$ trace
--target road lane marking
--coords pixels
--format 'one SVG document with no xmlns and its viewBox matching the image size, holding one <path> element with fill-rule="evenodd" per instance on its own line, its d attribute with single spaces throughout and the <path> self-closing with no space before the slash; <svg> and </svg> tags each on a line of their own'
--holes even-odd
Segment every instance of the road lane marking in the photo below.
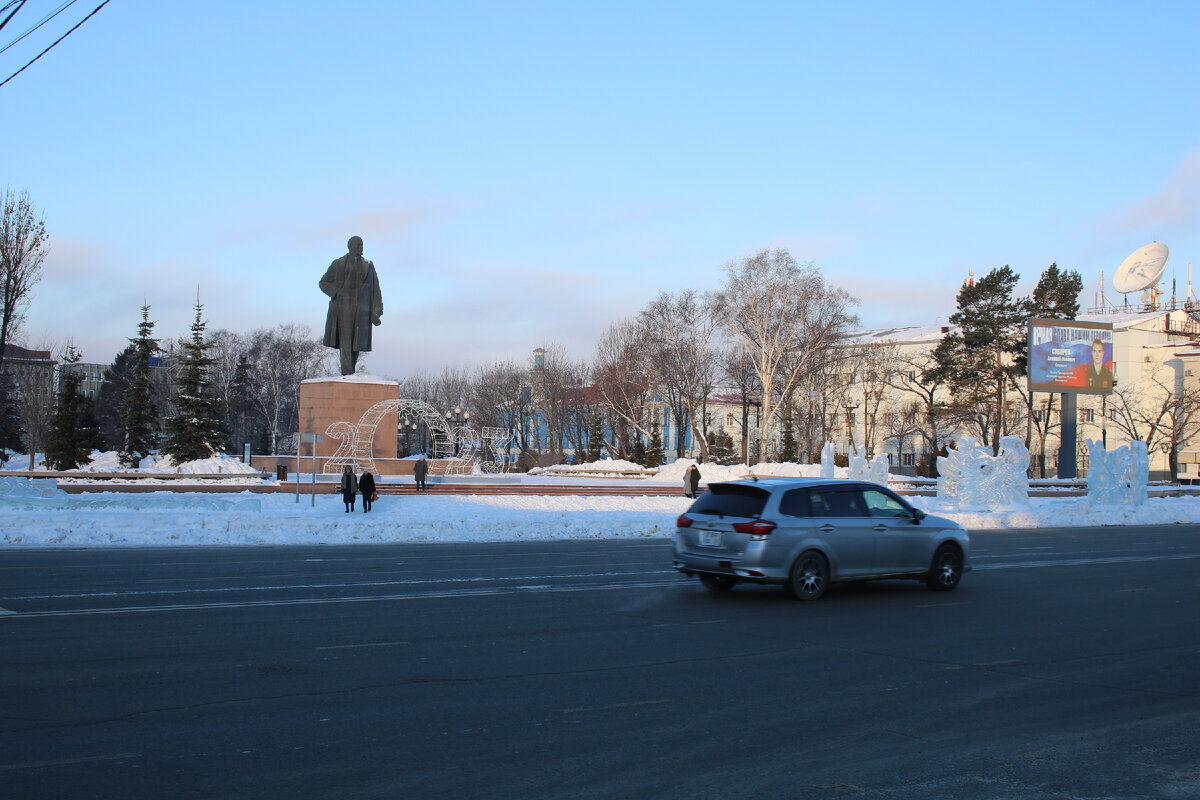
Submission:
<svg viewBox="0 0 1200 800">
<path fill-rule="evenodd" d="M 586 713 L 640 707 L 655 705 L 659 705 L 673 702 L 672 698 L 665 698 L 661 699 L 631 702 L 592 707 L 578 707 L 574 708 L 560 709 L 560 713 L 567 714 Z"/>
<path fill-rule="evenodd" d="M 141 757 L 141 753 L 123 753 L 112 755 L 87 757 L 15 764 L 0 765 L 0 772 L 29 769 L 97 762 L 101 761 L 122 760 Z"/>
<path fill-rule="evenodd" d="M 972 565 L 973 571 L 987 571 L 1005 569 L 1033 568 L 1067 566 L 1084 566 L 1125 563 L 1135 563 L 1156 562 L 1200 559 L 1200 553 L 1195 554 L 1158 555 L 1148 556 L 1123 556 L 1063 559 L 1022 562 L 1015 562 L 980 565 L 976 564 Z"/>
<path fill-rule="evenodd" d="M 523 590 L 515 588 L 500 588 L 385 595 L 234 602 L 222 602 L 102 608 L 23 612 L 13 615 L 13 619 L 142 613 L 172 611 L 195 611 L 307 605 L 314 605 L 479 597 L 501 595 L 515 595 Z M 661 587 L 690 588 L 688 582 L 678 579 L 609 584 L 584 584 L 553 587 L 539 591 L 562 593 Z"/>
<path fill-rule="evenodd" d="M 5 608 L 0 607 L 0 616 L 7 615 L 11 615 L 19 613 Z"/>
<path fill-rule="evenodd" d="M 43 594 L 4 595 L 7 600 L 41 600 L 170 595 L 204 594 L 324 589 L 347 589 L 380 586 L 410 586 L 570 579 L 581 578 L 617 578 L 637 576 L 674 574 L 672 569 L 657 569 L 653 570 L 629 571 L 585 572 L 537 575 L 499 576 L 423 579 L 402 579 L 386 581 L 370 581 L 327 583 L 307 583 L 260 586 L 200 587 L 188 589 L 125 590 L 117 591 Z"/>
<path fill-rule="evenodd" d="M 319 651 L 328 650 L 336 650 L 362 648 L 394 646 L 401 646 L 410 644 L 410 642 L 404 641 L 398 641 L 394 642 L 382 642 L 325 646 L 319 646 L 314 649 Z"/>
</svg>

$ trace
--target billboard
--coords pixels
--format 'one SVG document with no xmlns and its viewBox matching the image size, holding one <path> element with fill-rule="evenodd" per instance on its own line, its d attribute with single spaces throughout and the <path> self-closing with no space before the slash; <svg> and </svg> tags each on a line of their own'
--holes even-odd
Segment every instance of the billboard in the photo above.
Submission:
<svg viewBox="0 0 1200 800">
<path fill-rule="evenodd" d="M 1029 387 L 1031 391 L 1088 394 L 1110 394 L 1115 383 L 1113 357 L 1113 324 L 1066 320 L 1030 319 L 1029 324 Z"/>
</svg>

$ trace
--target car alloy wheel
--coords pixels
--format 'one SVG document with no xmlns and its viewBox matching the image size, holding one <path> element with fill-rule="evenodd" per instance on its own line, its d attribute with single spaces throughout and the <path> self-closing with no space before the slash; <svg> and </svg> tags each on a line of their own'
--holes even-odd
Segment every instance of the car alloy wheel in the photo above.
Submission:
<svg viewBox="0 0 1200 800">
<path fill-rule="evenodd" d="M 944 544 L 935 553 L 927 581 L 928 588 L 938 591 L 952 591 L 958 584 L 962 576 L 963 559 L 961 553 L 954 545 Z"/>
<path fill-rule="evenodd" d="M 790 573 L 788 587 L 794 597 L 800 600 L 810 601 L 820 598 L 826 590 L 829 580 L 829 568 L 823 556 L 816 552 L 810 551 L 801 555 L 794 564 Z"/>
</svg>

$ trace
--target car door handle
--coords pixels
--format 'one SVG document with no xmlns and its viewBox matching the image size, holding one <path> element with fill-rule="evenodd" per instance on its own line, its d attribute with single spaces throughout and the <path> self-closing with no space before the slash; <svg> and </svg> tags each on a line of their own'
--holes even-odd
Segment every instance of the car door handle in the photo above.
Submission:
<svg viewBox="0 0 1200 800">
<path fill-rule="evenodd" d="M 835 526 L 828 524 L 820 526 L 819 530 L 823 533 L 829 533 L 835 530 Z"/>
<path fill-rule="evenodd" d="M 889 530 L 889 526 L 885 524 L 881 523 L 874 526 L 874 531 L 881 533 L 885 532 Z"/>
</svg>

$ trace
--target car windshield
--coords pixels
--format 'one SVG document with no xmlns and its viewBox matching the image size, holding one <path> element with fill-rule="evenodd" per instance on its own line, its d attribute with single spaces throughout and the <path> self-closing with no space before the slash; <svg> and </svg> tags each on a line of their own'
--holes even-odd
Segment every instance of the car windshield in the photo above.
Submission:
<svg viewBox="0 0 1200 800">
<path fill-rule="evenodd" d="M 756 518 L 760 516 L 769 494 L 766 490 L 754 486 L 739 484 L 718 484 L 709 485 L 707 492 L 694 502 L 688 512 L 693 513 L 735 517 Z"/>
</svg>

